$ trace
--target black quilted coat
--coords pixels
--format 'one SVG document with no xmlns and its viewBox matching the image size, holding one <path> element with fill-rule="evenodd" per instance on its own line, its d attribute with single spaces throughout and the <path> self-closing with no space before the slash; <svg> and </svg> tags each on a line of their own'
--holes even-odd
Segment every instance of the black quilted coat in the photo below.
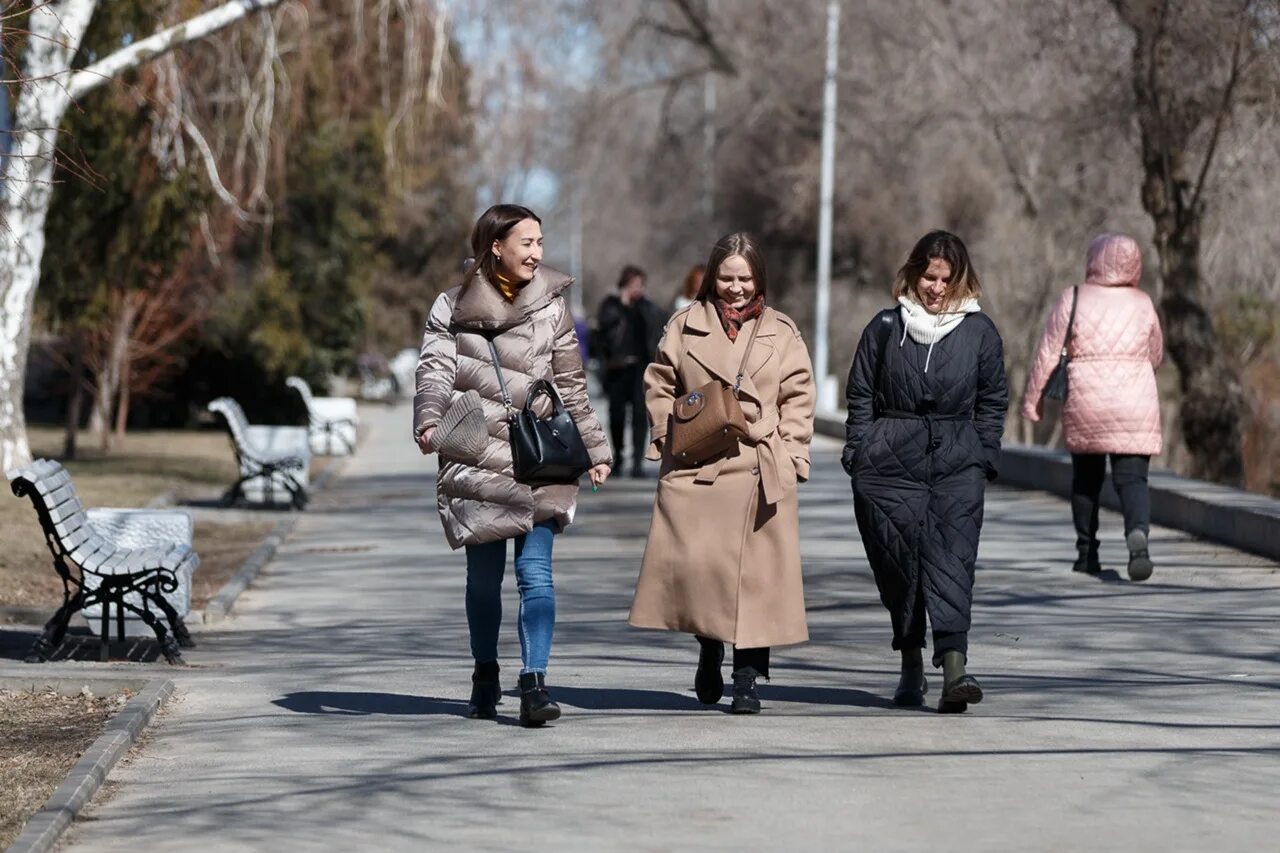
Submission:
<svg viewBox="0 0 1280 853">
<path fill-rule="evenodd" d="M 894 628 L 894 649 L 917 645 L 902 642 L 909 634 L 923 639 L 922 605 L 926 610 L 936 638 L 942 633 L 966 637 L 969 629 L 974 570 L 982 523 L 985 482 L 995 478 L 1008 398 L 1001 337 L 992 321 L 982 313 L 969 314 L 952 332 L 936 343 L 925 373 L 928 347 L 907 337 L 899 310 L 889 308 L 876 316 L 863 332 L 847 382 L 848 417 L 842 463 L 852 478 L 857 521 L 884 605 L 889 609 Z M 935 641 L 935 661 L 941 653 Z"/>
</svg>

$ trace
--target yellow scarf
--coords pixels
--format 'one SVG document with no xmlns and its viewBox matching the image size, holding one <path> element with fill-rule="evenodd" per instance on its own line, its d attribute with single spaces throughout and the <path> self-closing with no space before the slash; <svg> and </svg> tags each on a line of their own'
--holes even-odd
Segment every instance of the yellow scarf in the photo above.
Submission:
<svg viewBox="0 0 1280 853">
<path fill-rule="evenodd" d="M 506 278 L 500 273 L 495 272 L 496 284 L 502 295 L 509 303 L 513 303 L 521 290 L 528 282 L 514 282 Z"/>
</svg>

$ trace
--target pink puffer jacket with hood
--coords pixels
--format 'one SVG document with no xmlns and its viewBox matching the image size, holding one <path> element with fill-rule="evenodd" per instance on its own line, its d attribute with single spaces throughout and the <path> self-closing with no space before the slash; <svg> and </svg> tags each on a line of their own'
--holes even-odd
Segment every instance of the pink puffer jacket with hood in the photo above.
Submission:
<svg viewBox="0 0 1280 853">
<path fill-rule="evenodd" d="M 1163 358 L 1163 336 L 1150 296 L 1137 288 L 1142 268 L 1141 249 L 1131 237 L 1102 233 L 1091 242 L 1088 253 L 1086 282 L 1079 286 L 1078 305 L 1069 350 L 1069 391 L 1062 411 L 1066 446 L 1072 453 L 1158 455 L 1163 447 L 1155 370 Z M 1037 422 L 1044 385 L 1059 361 L 1071 309 L 1072 289 L 1068 287 L 1059 297 L 1047 321 L 1028 374 L 1022 413 L 1031 422 Z"/>
</svg>

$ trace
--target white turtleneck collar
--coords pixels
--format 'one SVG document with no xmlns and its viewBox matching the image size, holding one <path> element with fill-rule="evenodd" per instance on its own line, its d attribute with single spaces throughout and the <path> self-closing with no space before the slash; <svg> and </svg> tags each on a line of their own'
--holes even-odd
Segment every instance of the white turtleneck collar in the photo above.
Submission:
<svg viewBox="0 0 1280 853">
<path fill-rule="evenodd" d="M 900 296 L 898 300 L 904 325 L 904 333 L 899 345 L 904 345 L 907 334 L 916 342 L 929 346 L 924 369 L 927 374 L 934 345 L 956 329 L 966 316 L 981 311 L 977 299 L 969 299 L 937 314 L 931 314 L 919 303 L 906 296 Z"/>
</svg>

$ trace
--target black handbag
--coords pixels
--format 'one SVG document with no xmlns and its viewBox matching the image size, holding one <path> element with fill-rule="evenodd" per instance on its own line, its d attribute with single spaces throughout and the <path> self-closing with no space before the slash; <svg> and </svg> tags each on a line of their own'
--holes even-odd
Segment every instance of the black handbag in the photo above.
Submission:
<svg viewBox="0 0 1280 853">
<path fill-rule="evenodd" d="M 545 379 L 538 379 L 532 385 L 522 409 L 513 406 L 492 338 L 486 338 L 507 413 L 514 480 L 526 485 L 537 486 L 576 483 L 593 465 L 577 426 L 552 383 Z M 540 419 L 533 410 L 533 404 L 543 394 L 553 403 L 550 417 Z"/>
<path fill-rule="evenodd" d="M 1050 375 L 1045 384 L 1042 396 L 1047 399 L 1059 401 L 1065 401 L 1068 394 L 1068 365 L 1070 360 L 1069 349 L 1078 299 L 1078 286 L 1073 288 L 1072 304 L 1066 333 L 1058 364 Z"/>
</svg>

